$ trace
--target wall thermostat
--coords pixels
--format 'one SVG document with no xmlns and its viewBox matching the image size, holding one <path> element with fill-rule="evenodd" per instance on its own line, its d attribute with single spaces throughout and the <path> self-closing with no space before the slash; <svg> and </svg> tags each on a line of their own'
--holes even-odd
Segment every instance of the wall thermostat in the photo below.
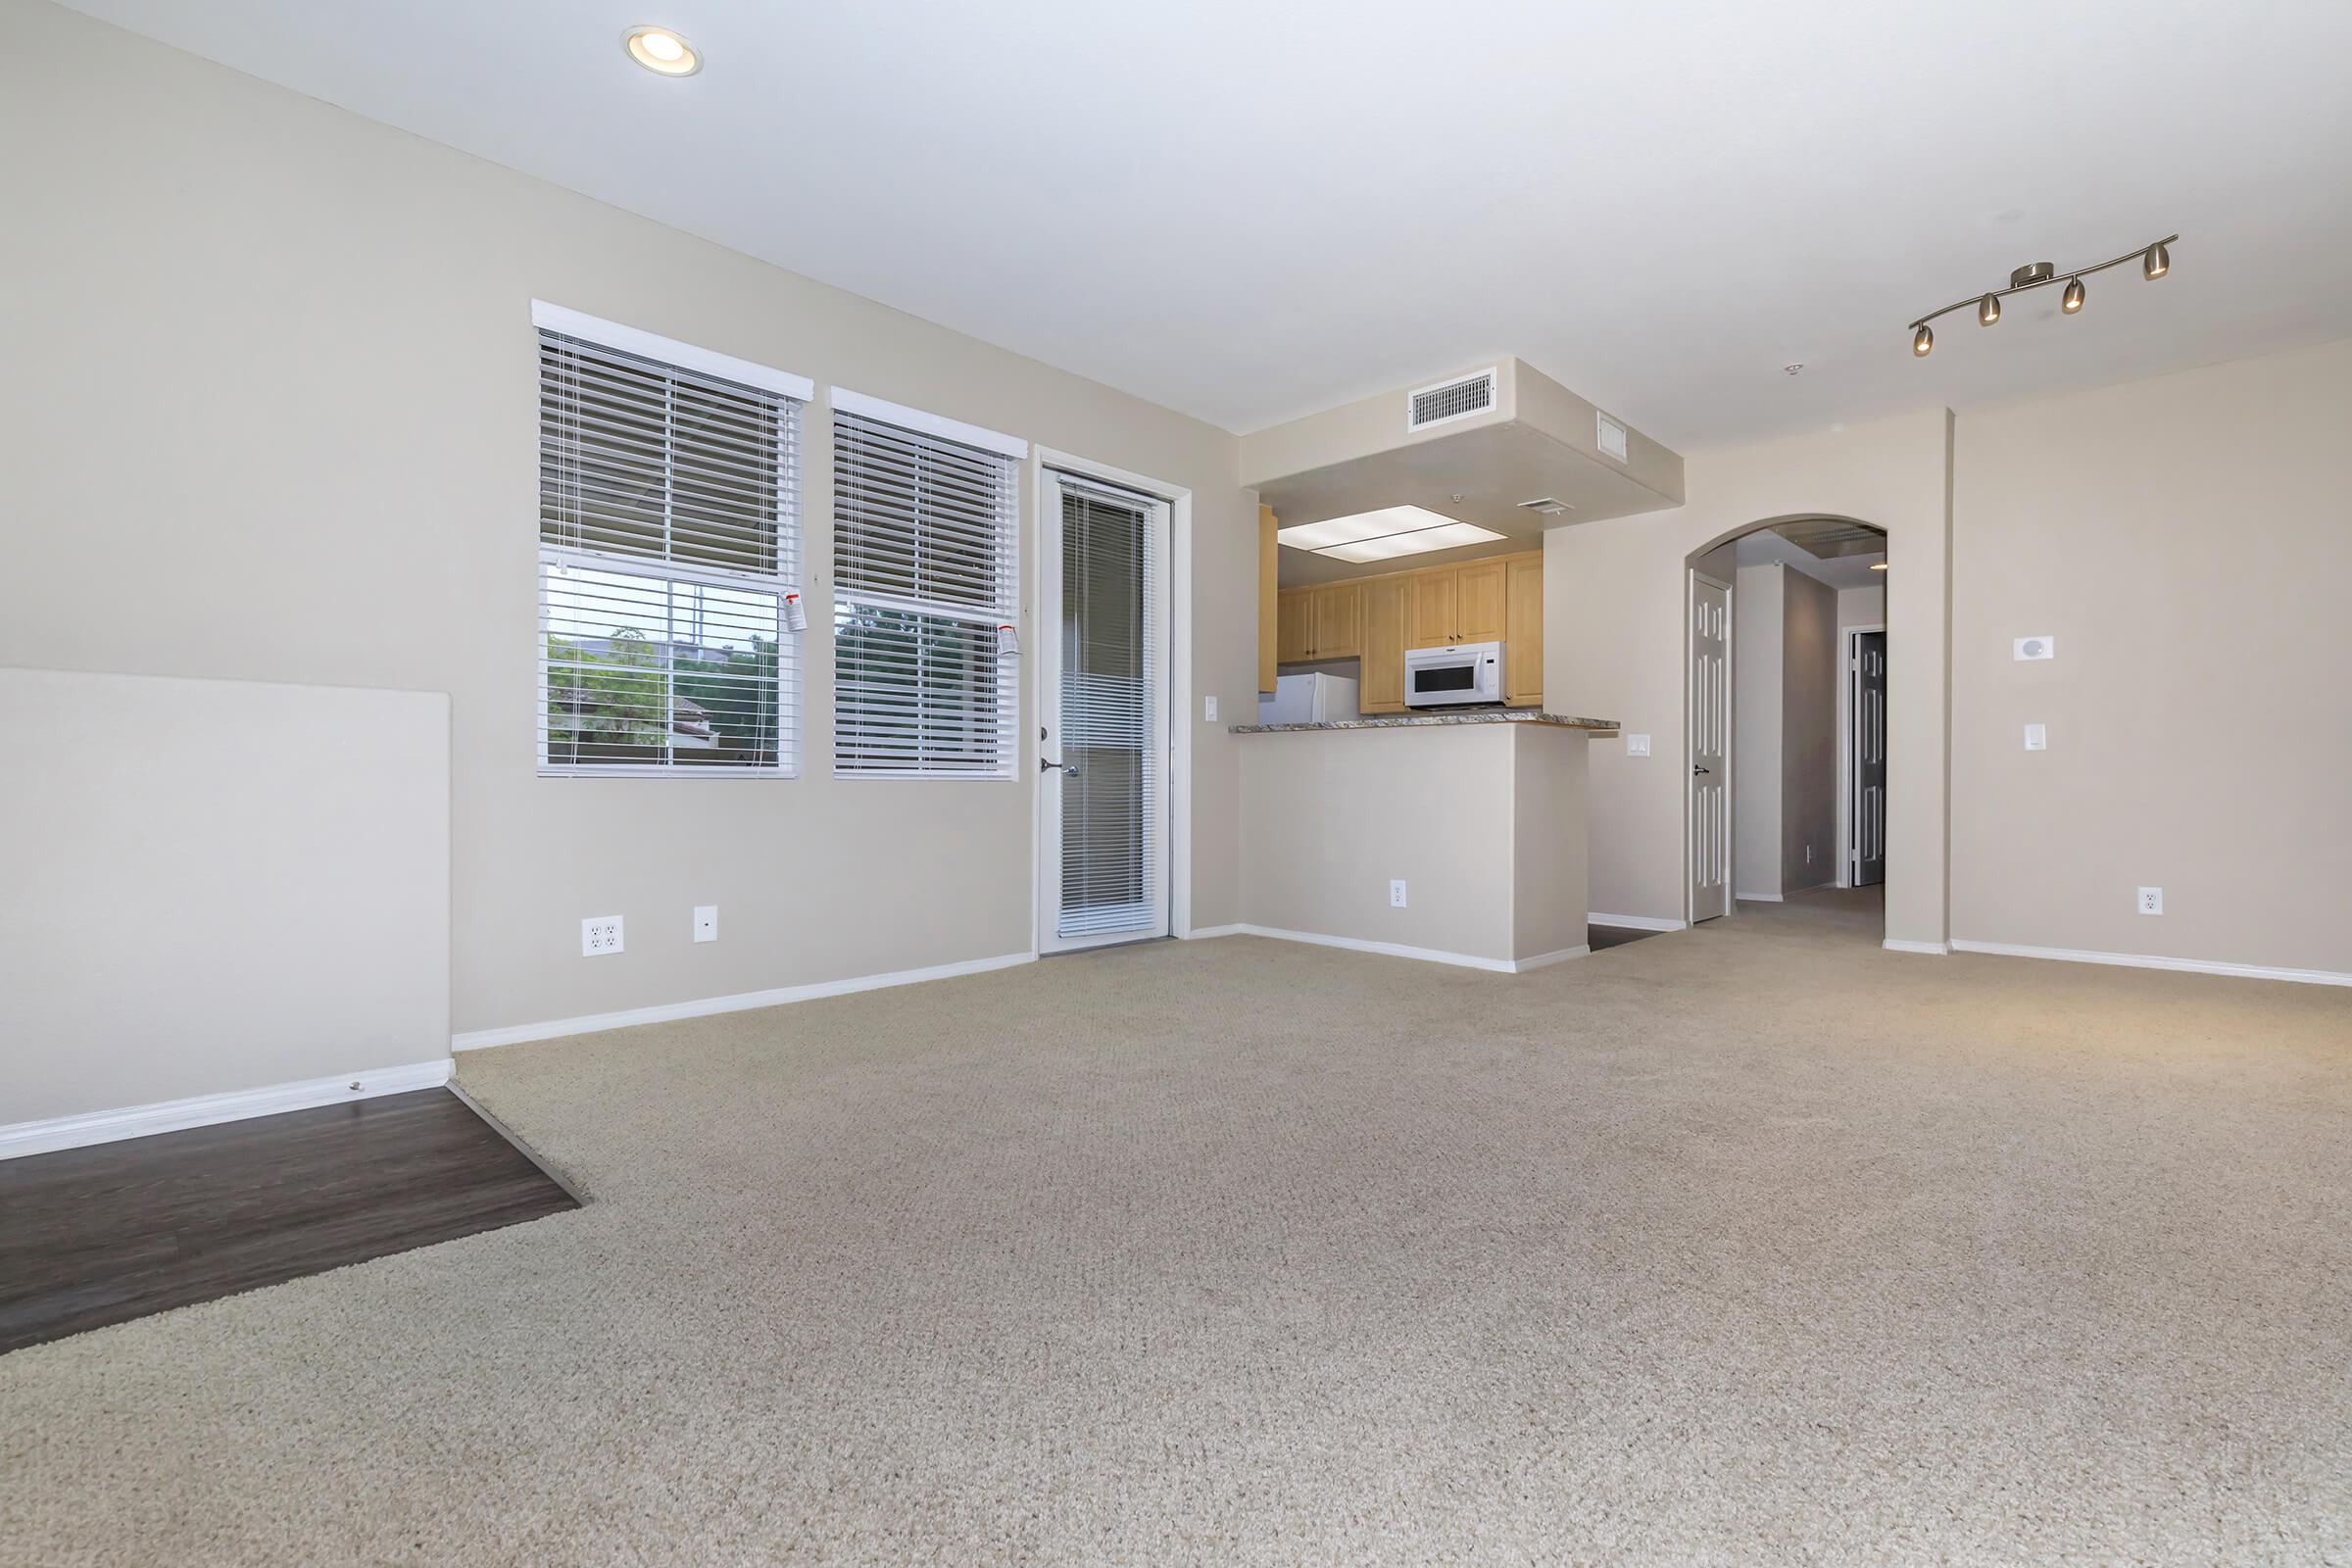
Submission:
<svg viewBox="0 0 2352 1568">
<path fill-rule="evenodd" d="M 2047 635 L 2018 637 L 2014 642 L 2014 660 L 2021 662 L 2028 661 L 2048 660 L 2054 658 L 2054 637 Z"/>
</svg>

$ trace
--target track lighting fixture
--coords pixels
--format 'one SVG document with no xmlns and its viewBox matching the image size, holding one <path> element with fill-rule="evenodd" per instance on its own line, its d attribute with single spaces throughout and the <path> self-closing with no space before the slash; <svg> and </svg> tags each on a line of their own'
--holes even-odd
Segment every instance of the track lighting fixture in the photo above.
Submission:
<svg viewBox="0 0 2352 1568">
<path fill-rule="evenodd" d="M 2020 267 L 2012 272 L 2009 286 L 1956 302 L 1913 320 L 1913 356 L 1923 359 L 1933 352 L 1934 336 L 1929 323 L 1943 316 L 1975 304 L 1980 322 L 1987 327 L 1999 322 L 2003 298 L 2051 284 L 2062 276 L 2066 279 L 2059 309 L 2067 316 L 2080 314 L 2087 298 L 2082 278 L 2137 258 L 2142 262 L 2143 277 L 2152 281 L 2170 273 L 2169 246 L 2180 237 L 2176 233 L 2143 248 L 2092 266 L 2061 273 L 2047 261 Z"/>
</svg>

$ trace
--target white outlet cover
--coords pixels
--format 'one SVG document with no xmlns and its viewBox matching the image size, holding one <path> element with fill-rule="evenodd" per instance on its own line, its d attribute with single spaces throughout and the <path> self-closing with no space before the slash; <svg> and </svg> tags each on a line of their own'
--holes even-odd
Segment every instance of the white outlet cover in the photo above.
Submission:
<svg viewBox="0 0 2352 1568">
<path fill-rule="evenodd" d="M 693 914 L 693 940 L 698 943 L 717 941 L 717 907 L 713 906 L 695 906 Z"/>
<path fill-rule="evenodd" d="M 623 952 L 623 921 L 621 916 L 585 917 L 581 923 L 582 956 L 610 956 Z"/>
<path fill-rule="evenodd" d="M 2042 751 L 2047 749 L 2046 726 L 2040 723 L 2029 723 L 2024 726 L 2024 746 L 2027 751 Z"/>
<path fill-rule="evenodd" d="M 2137 911 L 2144 915 L 2163 915 L 2163 892 L 2162 888 L 2142 887 L 2137 890 Z"/>
<path fill-rule="evenodd" d="M 1204 721 L 1213 723 L 1218 720 L 1219 712 L 1218 698 L 1213 695 L 1204 696 Z"/>
<path fill-rule="evenodd" d="M 2054 637 L 2044 634 L 2016 638 L 2013 644 L 2013 659 L 2018 662 L 2037 661 L 2054 659 Z"/>
<path fill-rule="evenodd" d="M 1628 734 L 1625 738 L 1625 755 L 1629 757 L 1647 757 L 1651 755 L 1650 745 L 1651 737 L 1646 734 Z"/>
<path fill-rule="evenodd" d="M 1407 906 L 1407 882 L 1402 879 L 1393 879 L 1390 884 L 1390 903 L 1393 907 L 1402 908 Z"/>
</svg>

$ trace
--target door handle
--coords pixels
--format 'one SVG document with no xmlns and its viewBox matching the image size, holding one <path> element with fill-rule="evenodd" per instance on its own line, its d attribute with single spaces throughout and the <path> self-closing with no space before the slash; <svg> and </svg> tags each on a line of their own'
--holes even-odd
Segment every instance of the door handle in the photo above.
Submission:
<svg viewBox="0 0 2352 1568">
<path fill-rule="evenodd" d="M 1705 775 L 1711 773 L 1711 769 L 1704 766 L 1694 765 L 1692 770 L 1694 775 Z"/>
<path fill-rule="evenodd" d="M 1079 766 L 1056 761 L 1053 761 L 1040 758 L 1040 771 L 1058 769 L 1073 777 L 1080 776 L 1081 770 Z"/>
</svg>

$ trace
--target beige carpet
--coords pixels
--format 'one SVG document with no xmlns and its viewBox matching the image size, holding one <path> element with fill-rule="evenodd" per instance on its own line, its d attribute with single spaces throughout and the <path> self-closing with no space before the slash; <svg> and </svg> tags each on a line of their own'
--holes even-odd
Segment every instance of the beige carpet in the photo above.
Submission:
<svg viewBox="0 0 2352 1568">
<path fill-rule="evenodd" d="M 1836 900 L 1805 900 L 1515 978 L 1243 938 L 1136 948 L 892 992 L 468 1055 L 463 1082 L 592 1193 L 590 1208 L 0 1357 L 0 1559 L 11 1564 L 1494 1564 L 2317 1563 L 2352 1561 L 2352 992 L 1984 957 L 1886 955 Z"/>
</svg>

